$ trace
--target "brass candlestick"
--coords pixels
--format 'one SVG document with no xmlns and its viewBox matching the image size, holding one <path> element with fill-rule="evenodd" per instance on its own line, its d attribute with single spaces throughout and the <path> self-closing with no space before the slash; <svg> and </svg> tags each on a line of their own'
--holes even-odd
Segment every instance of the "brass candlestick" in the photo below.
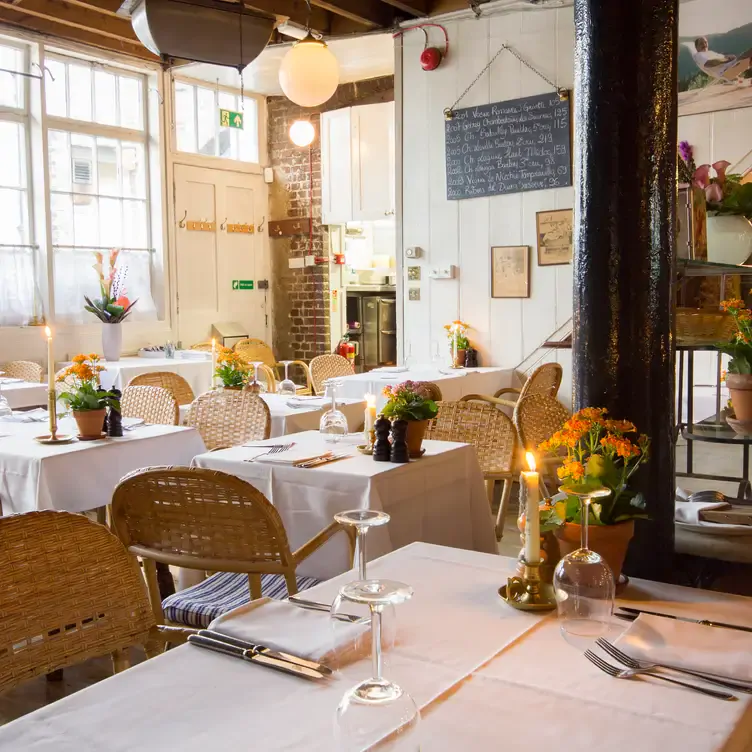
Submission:
<svg viewBox="0 0 752 752">
<path fill-rule="evenodd" d="M 57 414 L 56 412 L 57 396 L 54 388 L 48 391 L 48 407 L 50 431 L 50 441 L 53 442 L 57 441 Z"/>
<path fill-rule="evenodd" d="M 522 577 L 517 576 L 509 578 L 507 584 L 502 586 L 498 591 L 500 596 L 511 606 L 519 610 L 544 611 L 555 609 L 557 607 L 552 587 L 541 582 L 540 571 L 541 562 L 528 562 L 523 560 L 524 572 Z"/>
</svg>

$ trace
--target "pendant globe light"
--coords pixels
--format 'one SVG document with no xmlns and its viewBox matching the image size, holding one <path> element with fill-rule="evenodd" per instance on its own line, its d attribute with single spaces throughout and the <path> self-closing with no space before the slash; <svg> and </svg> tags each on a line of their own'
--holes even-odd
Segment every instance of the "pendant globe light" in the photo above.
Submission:
<svg viewBox="0 0 752 752">
<path fill-rule="evenodd" d="M 282 60 L 279 73 L 279 80 L 282 90 L 287 98 L 302 107 L 314 107 L 322 104 L 332 97 L 339 83 L 339 66 L 336 58 L 324 42 L 313 37 L 309 32 L 306 37 L 293 45 Z"/>
</svg>

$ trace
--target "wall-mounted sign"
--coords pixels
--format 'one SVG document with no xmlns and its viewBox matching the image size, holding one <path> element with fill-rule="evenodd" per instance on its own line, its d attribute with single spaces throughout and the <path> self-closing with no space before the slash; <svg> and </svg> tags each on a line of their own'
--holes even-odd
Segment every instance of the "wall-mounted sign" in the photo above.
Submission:
<svg viewBox="0 0 752 752">
<path fill-rule="evenodd" d="M 243 114 L 237 112 L 224 109 L 220 109 L 219 112 L 220 122 L 220 126 L 238 129 L 243 129 Z"/>
<path fill-rule="evenodd" d="M 232 280 L 232 290 L 254 290 L 254 280 Z"/>
</svg>

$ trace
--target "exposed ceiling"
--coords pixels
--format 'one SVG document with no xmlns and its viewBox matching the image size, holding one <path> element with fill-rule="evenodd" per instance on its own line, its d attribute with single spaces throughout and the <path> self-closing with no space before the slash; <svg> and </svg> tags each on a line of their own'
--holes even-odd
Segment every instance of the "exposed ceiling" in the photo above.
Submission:
<svg viewBox="0 0 752 752">
<path fill-rule="evenodd" d="M 86 44 L 149 60 L 156 60 L 155 56 L 143 46 L 134 33 L 128 16 L 118 12 L 124 0 L 0 0 L 0 22 L 51 35 L 58 38 Z M 311 0 L 310 27 L 327 37 L 354 36 L 394 27 L 397 23 L 433 14 L 468 8 L 471 0 Z M 304 27 L 309 16 L 305 0 L 245 0 L 246 8 L 276 15 L 280 21 L 289 20 Z M 275 33 L 271 44 L 290 39 Z"/>
</svg>

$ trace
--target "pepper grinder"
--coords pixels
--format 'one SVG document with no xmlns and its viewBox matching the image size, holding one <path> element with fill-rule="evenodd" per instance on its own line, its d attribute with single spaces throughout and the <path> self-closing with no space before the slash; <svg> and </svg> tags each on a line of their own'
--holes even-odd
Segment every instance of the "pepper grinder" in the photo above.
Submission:
<svg viewBox="0 0 752 752">
<path fill-rule="evenodd" d="M 409 462 L 409 452 L 406 437 L 408 426 L 407 420 L 398 419 L 392 422 L 392 439 L 390 461 L 394 463 L 405 463 Z"/>
<path fill-rule="evenodd" d="M 390 461 L 390 450 L 389 435 L 391 424 L 389 420 L 383 416 L 379 416 L 374 423 L 375 440 L 373 446 L 373 459 L 378 462 L 386 462 Z"/>
</svg>

